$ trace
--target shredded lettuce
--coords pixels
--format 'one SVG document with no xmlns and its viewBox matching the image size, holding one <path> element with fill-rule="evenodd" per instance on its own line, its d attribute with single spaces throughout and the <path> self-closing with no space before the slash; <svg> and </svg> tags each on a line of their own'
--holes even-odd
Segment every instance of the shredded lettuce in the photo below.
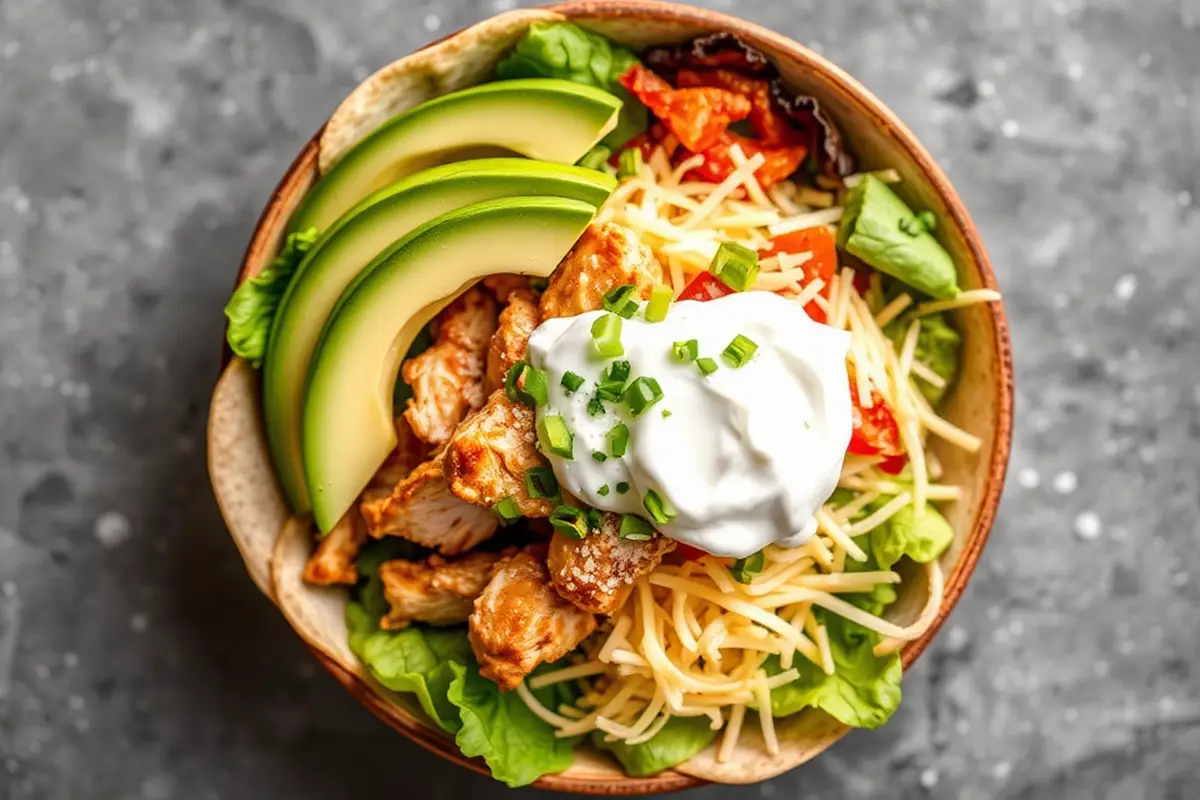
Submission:
<svg viewBox="0 0 1200 800">
<path fill-rule="evenodd" d="M 270 330 L 275 313 L 297 267 L 317 239 L 316 227 L 287 235 L 283 249 L 267 268 L 258 275 L 244 281 L 235 291 L 224 311 L 228 320 L 227 339 L 233 352 L 251 362 L 256 368 L 260 365 L 265 353 Z"/>
<path fill-rule="evenodd" d="M 631 51 L 612 42 L 606 38 L 569 23 L 534 23 L 529 30 L 517 43 L 512 53 L 497 65 L 497 77 L 502 80 L 543 77 L 563 79 L 604 89 L 617 95 L 623 102 L 617 126 L 601 141 L 614 150 L 647 129 L 648 123 L 647 109 L 621 86 L 617 79 L 640 61 Z"/>
<path fill-rule="evenodd" d="M 361 577 L 346 611 L 350 647 L 378 682 L 391 691 L 413 694 L 423 711 L 441 728 L 455 737 L 464 755 L 483 757 L 495 777 L 512 787 L 525 785 L 545 774 L 562 771 L 571 765 L 573 749 L 579 739 L 556 738 L 552 727 L 533 714 L 515 692 L 502 693 L 494 683 L 480 676 L 464 625 L 447 628 L 412 626 L 399 631 L 383 631 L 376 622 L 387 608 L 378 574 L 378 565 L 390 559 L 420 556 L 418 549 L 399 540 L 393 546 L 385 539 L 367 546 L 355 562 Z M 569 682 L 533 692 L 537 698 L 550 708 L 576 700 Z"/>
<path fill-rule="evenodd" d="M 881 569 L 888 570 L 905 555 L 917 563 L 928 563 L 941 555 L 953 541 L 954 531 L 946 519 L 932 505 L 927 505 L 920 519 L 915 516 L 912 506 L 905 506 L 870 534 L 871 553 Z"/>
<path fill-rule="evenodd" d="M 594 746 L 611 752 L 628 774 L 633 777 L 642 777 L 656 774 L 690 759 L 710 745 L 716 738 L 719 732 L 712 729 L 710 720 L 706 717 L 672 717 L 659 733 L 644 743 L 631 745 L 620 742 L 606 742 L 604 733 L 597 731 L 590 737 Z"/>
<path fill-rule="evenodd" d="M 922 316 L 915 353 L 915 360 L 923 364 L 945 381 L 946 387 L 934 386 L 918 376 L 914 378 L 918 389 L 934 407 L 939 403 L 958 374 L 960 365 L 961 336 L 950 324 L 944 311 Z M 883 330 L 899 351 L 913 319 L 912 314 L 905 314 L 890 323 Z"/>
</svg>

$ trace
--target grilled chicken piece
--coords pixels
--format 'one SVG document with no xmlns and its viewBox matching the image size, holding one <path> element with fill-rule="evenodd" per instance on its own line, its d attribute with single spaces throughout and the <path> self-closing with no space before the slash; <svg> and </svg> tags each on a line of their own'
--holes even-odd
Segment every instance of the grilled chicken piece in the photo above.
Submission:
<svg viewBox="0 0 1200 800">
<path fill-rule="evenodd" d="M 363 519 L 357 508 L 351 508 L 325 537 L 319 541 L 316 549 L 307 562 L 303 575 L 304 581 L 314 585 L 355 584 L 359 578 L 354 561 L 367 538 L 367 530 Z"/>
<path fill-rule="evenodd" d="M 504 303 L 510 302 L 511 295 L 516 292 L 527 292 L 531 290 L 529 277 L 516 274 L 499 274 L 488 276 L 482 279 L 483 284 L 496 298 L 499 302 Z"/>
<path fill-rule="evenodd" d="M 480 507 L 464 501 L 452 494 L 443 470 L 446 454 L 445 449 L 414 470 L 386 496 L 363 501 L 360 508 L 371 536 L 395 535 L 434 549 L 444 555 L 456 555 L 466 551 L 492 536 L 498 526 L 497 518 L 488 507 Z"/>
<path fill-rule="evenodd" d="M 557 594 L 551 586 L 545 562 L 529 552 L 520 552 L 497 565 L 494 575 L 476 601 L 469 622 L 469 640 L 480 666 L 480 674 L 493 681 L 504 691 L 513 689 L 541 663 L 555 661 L 570 652 L 596 628 L 594 615 L 580 610 Z"/>
<path fill-rule="evenodd" d="M 532 408 L 510 400 L 502 389 L 493 393 L 483 407 L 464 420 L 447 446 L 444 471 L 452 493 L 463 501 L 488 508 L 510 496 L 517 502 L 523 516 L 546 517 L 554 510 L 550 500 L 529 498 L 525 484 L 525 472 L 532 467 L 547 466 L 546 461 L 536 447 L 534 412 Z"/>
<path fill-rule="evenodd" d="M 611 614 L 624 603 L 637 580 L 657 567 L 665 555 L 675 549 L 675 542 L 668 537 L 657 535 L 645 542 L 619 538 L 620 514 L 605 513 L 600 531 L 593 531 L 582 540 L 571 539 L 556 532 L 550 543 L 548 566 L 552 584 L 559 595 L 584 611 L 599 614 Z"/>
<path fill-rule="evenodd" d="M 512 292 L 509 296 L 509 303 L 500 313 L 497 329 L 491 339 L 487 360 L 485 386 L 489 394 L 502 387 L 506 373 L 516 363 L 525 357 L 529 337 L 540 322 L 537 300 L 533 292 L 524 289 Z"/>
<path fill-rule="evenodd" d="M 487 552 L 471 552 L 459 558 L 448 560 L 434 554 L 423 561 L 396 560 L 383 563 L 378 570 L 391 609 L 379 623 L 384 630 L 399 630 L 414 622 L 422 622 L 437 626 L 447 626 L 466 622 L 472 613 L 474 601 L 484 590 L 498 561 L 516 550 L 503 553 Z"/>
<path fill-rule="evenodd" d="M 601 308 L 604 294 L 615 287 L 633 283 L 642 297 L 648 297 L 652 287 L 664 281 L 663 268 L 649 248 L 640 242 L 633 231 L 623 226 L 609 223 L 590 225 L 552 275 L 540 301 L 541 319 L 572 316 Z"/>
<path fill-rule="evenodd" d="M 492 296 L 479 287 L 472 287 L 446 307 L 438 316 L 435 342 L 427 351 L 403 363 L 402 379 L 412 387 L 413 395 L 404 414 L 418 438 L 432 444 L 442 444 L 449 438 L 455 426 L 472 410 L 481 406 L 486 398 L 483 383 L 486 356 L 491 337 L 497 327 L 497 305 Z"/>
<path fill-rule="evenodd" d="M 397 446 L 381 466 L 363 493 L 363 500 L 378 499 L 387 495 L 419 465 L 428 458 L 430 450 L 429 445 L 417 437 L 404 416 L 395 417 L 395 426 L 397 437 Z"/>
</svg>

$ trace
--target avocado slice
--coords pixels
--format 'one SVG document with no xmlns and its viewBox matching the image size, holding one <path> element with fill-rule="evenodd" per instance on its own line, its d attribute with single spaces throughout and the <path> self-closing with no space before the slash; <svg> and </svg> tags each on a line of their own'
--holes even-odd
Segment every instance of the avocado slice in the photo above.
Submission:
<svg viewBox="0 0 1200 800">
<path fill-rule="evenodd" d="M 478 203 L 449 213 L 421 226 L 376 259 L 343 294 L 323 332 L 310 370 L 302 420 L 302 447 L 305 476 L 318 529 L 327 533 L 349 508 L 396 443 L 393 425 L 392 390 L 402 359 L 415 335 L 438 311 L 477 280 L 491 274 L 512 272 L 547 278 L 594 217 L 595 207 L 580 200 L 552 197 L 515 197 Z"/>
<path fill-rule="evenodd" d="M 275 315 L 263 364 L 263 403 L 267 437 L 277 473 L 294 512 L 302 513 L 311 509 L 301 460 L 300 429 L 306 378 L 322 329 L 342 292 L 375 257 L 417 227 L 447 212 L 486 200 L 515 196 L 540 196 L 574 198 L 599 208 L 616 186 L 615 178 L 593 170 L 525 159 L 510 158 L 467 161 L 435 167 L 404 178 L 363 200 L 322 235 L 297 269 Z"/>
<path fill-rule="evenodd" d="M 302 231 L 314 226 L 322 232 L 364 197 L 399 178 L 425 168 L 471 156 L 512 153 L 540 160 L 572 165 L 615 127 L 622 101 L 604 90 L 560 79 L 526 79 L 480 85 L 428 101 L 389 120 L 346 153 L 310 191 L 289 224 L 289 231 Z"/>
</svg>

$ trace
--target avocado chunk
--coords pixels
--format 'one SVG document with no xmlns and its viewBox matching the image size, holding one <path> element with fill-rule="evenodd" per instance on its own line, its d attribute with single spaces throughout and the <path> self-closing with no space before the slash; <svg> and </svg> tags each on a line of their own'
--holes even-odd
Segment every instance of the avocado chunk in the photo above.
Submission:
<svg viewBox="0 0 1200 800">
<path fill-rule="evenodd" d="M 897 279 L 910 286 L 935 298 L 952 298 L 960 292 L 953 258 L 928 231 L 927 227 L 887 184 L 872 174 L 867 174 L 848 194 L 838 233 L 838 246 L 870 266 Z"/>
<path fill-rule="evenodd" d="M 615 187 L 616 179 L 593 170 L 525 159 L 509 158 L 466 161 L 430 168 L 405 178 L 372 195 L 341 217 L 315 244 L 297 270 L 275 315 L 263 364 L 263 404 L 267 437 L 277 474 L 295 514 L 309 511 L 310 505 L 301 456 L 300 429 L 307 373 L 322 330 L 342 292 L 375 257 L 419 226 L 443 214 L 478 202 L 512 196 L 540 196 L 573 198 L 599 208 Z"/>
<path fill-rule="evenodd" d="M 580 200 L 549 197 L 514 197 L 480 203 L 448 213 L 415 230 L 369 265 L 346 291 L 324 329 L 310 370 L 302 420 L 302 452 L 305 476 L 318 529 L 327 533 L 356 499 L 396 443 L 393 421 L 392 390 L 401 361 L 415 335 L 437 312 L 476 281 L 490 274 L 516 273 L 547 278 L 594 217 L 595 207 Z"/>
<path fill-rule="evenodd" d="M 601 89 L 558 79 L 526 79 L 480 85 L 428 101 L 389 120 L 346 153 L 315 185 L 289 222 L 289 232 L 315 227 L 322 232 L 347 210 L 373 192 L 402 177 L 431 166 L 482 155 L 516 154 L 538 160 L 572 165 L 615 127 L 622 102 L 615 96 Z"/>
</svg>

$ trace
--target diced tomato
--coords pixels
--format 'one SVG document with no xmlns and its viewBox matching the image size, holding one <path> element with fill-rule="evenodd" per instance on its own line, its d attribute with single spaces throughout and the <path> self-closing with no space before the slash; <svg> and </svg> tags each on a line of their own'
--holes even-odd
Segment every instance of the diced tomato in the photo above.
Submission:
<svg viewBox="0 0 1200 800">
<path fill-rule="evenodd" d="M 858 394 L 856 377 L 853 367 L 850 367 L 849 376 L 852 407 L 853 428 L 848 451 L 860 455 L 882 455 L 886 457 L 902 456 L 904 452 L 900 439 L 898 424 L 892 411 L 878 391 L 872 388 L 870 407 L 863 407 Z"/>
<path fill-rule="evenodd" d="M 717 142 L 699 153 L 705 157 L 705 163 L 689 172 L 689 179 L 718 183 L 728 177 L 736 168 L 730 151 L 735 144 L 740 147 L 747 159 L 761 152 L 766 162 L 755 171 L 755 176 L 760 185 L 767 188 L 791 176 L 803 162 L 808 150 L 803 145 L 791 146 L 765 146 L 761 141 L 726 132 L 718 138 Z"/>
<path fill-rule="evenodd" d="M 825 283 L 819 294 L 828 301 L 833 277 L 838 267 L 835 238 L 827 228 L 818 226 L 785 234 L 774 239 L 770 248 L 759 251 L 760 260 L 783 253 L 795 254 L 808 252 L 813 256 L 799 268 L 803 270 L 805 284 L 819 278 Z M 805 310 L 814 321 L 823 322 L 827 319 L 824 311 L 815 301 L 811 301 L 805 306 Z"/>
<path fill-rule="evenodd" d="M 716 87 L 700 87 L 677 89 L 651 71 L 640 65 L 636 65 L 620 77 L 621 84 L 650 109 L 676 137 L 684 148 L 692 152 L 701 152 L 716 144 L 731 123 L 746 118 L 752 111 L 751 101 L 741 94 Z"/>
<path fill-rule="evenodd" d="M 884 472 L 891 475 L 897 475 L 901 473 L 908 461 L 907 455 L 898 455 L 884 458 L 878 465 L 879 469 Z"/>
<path fill-rule="evenodd" d="M 703 302 L 717 299 L 735 293 L 734 290 L 710 272 L 705 271 L 698 274 L 679 295 L 678 300 L 694 300 Z"/>
<path fill-rule="evenodd" d="M 715 87 L 734 92 L 748 99 L 752 105 L 748 119 L 756 137 L 766 146 L 785 146 L 806 145 L 805 135 L 791 125 L 787 117 L 780 113 L 771 97 L 769 81 L 748 77 L 732 70 L 724 69 L 698 70 L 680 69 L 675 78 L 680 88 L 689 87 Z"/>
<path fill-rule="evenodd" d="M 870 287 L 870 268 L 862 264 L 861 268 L 856 268 L 854 272 L 853 284 L 855 288 L 860 295 L 865 295 L 868 291 Z"/>
<path fill-rule="evenodd" d="M 675 552 L 679 556 L 684 560 L 693 561 L 697 561 L 708 555 L 704 551 L 697 548 L 681 542 L 677 542 Z"/>
</svg>

